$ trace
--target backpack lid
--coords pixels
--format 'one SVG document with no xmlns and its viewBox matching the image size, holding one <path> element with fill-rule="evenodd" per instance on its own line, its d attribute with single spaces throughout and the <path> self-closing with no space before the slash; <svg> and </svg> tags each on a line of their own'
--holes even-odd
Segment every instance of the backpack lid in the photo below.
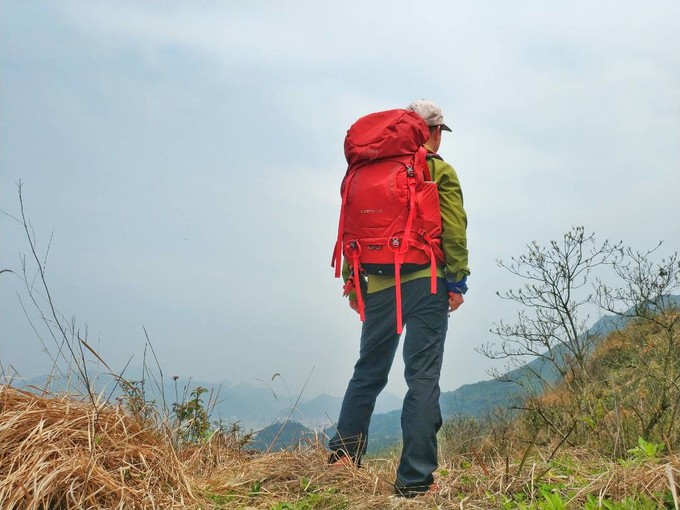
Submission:
<svg viewBox="0 0 680 510">
<path fill-rule="evenodd" d="M 421 116 L 415 112 L 402 109 L 395 109 L 370 114 L 360 118 L 349 128 L 345 141 L 344 147 L 346 159 L 350 166 L 379 159 L 415 153 L 429 138 L 429 128 Z"/>
</svg>

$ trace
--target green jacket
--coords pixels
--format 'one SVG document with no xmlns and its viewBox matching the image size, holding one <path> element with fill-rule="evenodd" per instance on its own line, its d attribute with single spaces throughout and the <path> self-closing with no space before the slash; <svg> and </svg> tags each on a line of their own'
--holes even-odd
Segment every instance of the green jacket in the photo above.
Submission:
<svg viewBox="0 0 680 510">
<path fill-rule="evenodd" d="M 452 166 L 440 159 L 432 157 L 427 160 L 431 175 L 438 185 L 442 224 L 442 246 L 446 259 L 446 266 L 437 268 L 438 276 L 443 277 L 448 276 L 450 280 L 457 281 L 470 274 L 468 263 L 468 255 L 466 231 L 467 227 L 467 216 L 464 208 L 463 195 L 457 174 Z M 368 275 L 367 292 L 371 293 L 386 289 L 395 285 L 395 280 L 393 276 Z M 401 275 L 401 283 L 421 278 L 430 278 L 430 267 L 418 271 Z M 343 277 L 346 281 L 349 276 L 349 267 L 345 261 L 343 265 Z M 351 292 L 350 299 L 355 299 L 355 295 Z"/>
</svg>

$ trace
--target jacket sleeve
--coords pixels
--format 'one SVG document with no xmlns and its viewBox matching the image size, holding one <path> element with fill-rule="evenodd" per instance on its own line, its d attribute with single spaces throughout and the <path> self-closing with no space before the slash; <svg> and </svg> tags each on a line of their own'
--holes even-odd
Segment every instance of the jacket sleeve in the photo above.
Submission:
<svg viewBox="0 0 680 510">
<path fill-rule="evenodd" d="M 444 161 L 433 158 L 428 160 L 433 177 L 438 186 L 442 225 L 442 245 L 446 260 L 446 268 L 447 278 L 457 281 L 470 274 L 468 263 L 468 255 L 466 231 L 467 227 L 467 216 L 465 211 L 462 191 L 458 177 L 453 167 Z"/>
</svg>

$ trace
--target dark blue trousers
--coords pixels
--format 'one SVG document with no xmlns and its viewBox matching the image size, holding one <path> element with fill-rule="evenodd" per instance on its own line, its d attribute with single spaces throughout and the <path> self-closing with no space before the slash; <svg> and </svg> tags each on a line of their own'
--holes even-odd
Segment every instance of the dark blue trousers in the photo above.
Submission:
<svg viewBox="0 0 680 510">
<path fill-rule="evenodd" d="M 431 294 L 429 277 L 402 283 L 402 311 L 405 328 L 403 352 L 405 367 L 405 378 L 408 388 L 403 404 L 401 418 L 403 447 L 394 487 L 425 491 L 433 481 L 433 473 L 437 467 L 437 433 L 442 423 L 439 401 L 440 394 L 439 381 L 448 322 L 448 293 L 443 280 L 438 280 L 437 294 Z M 399 342 L 399 336 L 396 332 L 395 289 L 390 288 L 365 295 L 365 321 L 362 329 L 359 358 L 345 394 L 335 435 L 329 443 L 329 448 L 336 453 L 352 456 L 358 464 L 366 450 L 369 425 L 377 397 L 386 384 Z"/>
</svg>

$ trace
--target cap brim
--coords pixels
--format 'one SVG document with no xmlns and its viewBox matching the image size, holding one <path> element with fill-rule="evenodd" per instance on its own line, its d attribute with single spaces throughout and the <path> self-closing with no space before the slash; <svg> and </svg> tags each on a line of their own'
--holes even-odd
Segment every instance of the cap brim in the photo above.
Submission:
<svg viewBox="0 0 680 510">
<path fill-rule="evenodd" d="M 452 132 L 452 131 L 447 125 L 443 124 L 440 125 L 441 129 L 445 131 Z"/>
</svg>

